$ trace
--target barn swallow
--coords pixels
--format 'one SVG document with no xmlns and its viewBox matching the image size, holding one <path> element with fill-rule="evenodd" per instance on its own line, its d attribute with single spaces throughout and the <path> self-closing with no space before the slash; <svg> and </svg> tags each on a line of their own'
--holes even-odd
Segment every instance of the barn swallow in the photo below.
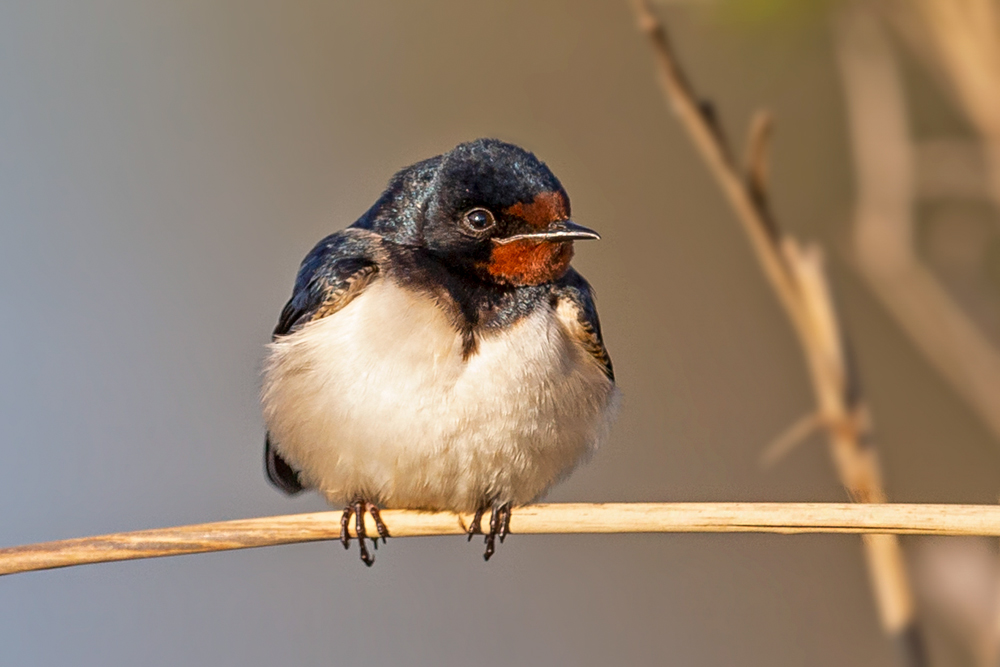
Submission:
<svg viewBox="0 0 1000 667">
<path fill-rule="evenodd" d="M 618 400 L 611 360 L 604 344 L 590 284 L 570 266 L 575 241 L 598 239 L 599 234 L 570 220 L 570 198 L 548 167 L 527 150 L 493 139 L 478 139 L 399 171 L 374 205 L 351 226 L 325 238 L 305 257 L 273 335 L 265 365 L 262 400 L 267 430 L 265 458 L 267 478 L 288 495 L 314 488 L 337 506 L 344 506 L 340 537 L 346 549 L 353 514 L 363 562 L 370 566 L 374 559 L 366 547 L 365 513 L 371 513 L 382 541 L 389 535 L 378 513 L 381 507 L 475 513 L 468 536 L 478 532 L 483 513 L 491 512 L 484 557 L 487 561 L 508 532 L 511 508 L 534 501 L 571 472 L 608 434 Z"/>
</svg>

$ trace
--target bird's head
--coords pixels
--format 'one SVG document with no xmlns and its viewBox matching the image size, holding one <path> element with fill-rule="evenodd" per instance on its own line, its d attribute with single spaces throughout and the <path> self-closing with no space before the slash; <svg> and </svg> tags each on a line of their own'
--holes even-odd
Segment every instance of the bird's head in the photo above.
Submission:
<svg viewBox="0 0 1000 667">
<path fill-rule="evenodd" d="M 486 281 L 508 285 L 538 285 L 558 279 L 566 272 L 573 257 L 573 241 L 600 238 L 597 233 L 570 221 L 570 200 L 558 180 L 547 167 L 532 154 L 514 145 L 491 139 L 481 139 L 458 146 L 442 157 L 431 184 L 423 221 L 423 243 L 427 250 L 453 267 L 471 272 Z"/>
</svg>

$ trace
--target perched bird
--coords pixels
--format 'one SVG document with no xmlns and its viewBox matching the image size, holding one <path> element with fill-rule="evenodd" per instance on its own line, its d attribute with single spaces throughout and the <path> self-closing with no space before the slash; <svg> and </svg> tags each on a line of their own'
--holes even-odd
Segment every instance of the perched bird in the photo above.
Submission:
<svg viewBox="0 0 1000 667">
<path fill-rule="evenodd" d="M 292 295 L 281 313 L 265 365 L 262 399 L 268 434 L 264 452 L 269 481 L 290 495 L 311 487 L 344 508 L 341 538 L 347 548 L 351 515 L 355 517 L 362 559 L 369 566 L 374 559 L 365 545 L 364 513 L 371 512 L 384 543 L 388 533 L 378 514 L 379 507 L 475 512 L 469 539 L 486 511 L 492 513 L 484 557 L 488 560 L 508 532 L 511 507 L 532 502 L 572 471 L 608 433 L 618 399 L 611 362 L 604 345 L 590 285 L 570 266 L 574 241 L 599 238 L 597 233 L 571 221 L 569 198 L 553 173 L 530 152 L 495 139 L 478 139 L 399 171 L 375 204 L 354 224 L 321 240 L 301 264 Z"/>
</svg>

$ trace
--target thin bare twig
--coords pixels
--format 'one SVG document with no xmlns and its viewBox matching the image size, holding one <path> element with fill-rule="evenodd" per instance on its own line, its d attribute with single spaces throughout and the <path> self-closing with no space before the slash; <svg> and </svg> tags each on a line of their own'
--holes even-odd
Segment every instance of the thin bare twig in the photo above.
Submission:
<svg viewBox="0 0 1000 667">
<path fill-rule="evenodd" d="M 775 224 L 770 211 L 770 204 L 768 200 L 769 190 L 769 164 L 770 142 L 773 129 L 773 116 L 767 111 L 758 111 L 751 122 L 748 136 L 745 167 L 747 188 L 762 214 L 762 220 L 767 226 L 767 230 L 773 238 L 777 238 L 780 233 Z"/>
<path fill-rule="evenodd" d="M 822 418 L 819 413 L 814 412 L 805 415 L 793 423 L 774 439 L 763 451 L 760 458 L 761 467 L 768 468 L 774 465 L 807 438 L 823 426 Z"/>
<path fill-rule="evenodd" d="M 767 205 L 766 148 L 770 122 L 758 119 L 751 130 L 748 173 L 743 174 L 734 161 L 714 113 L 709 115 L 679 63 L 663 25 L 651 9 L 648 0 L 631 0 L 640 26 L 652 45 L 662 90 L 733 208 L 797 334 L 806 359 L 821 420 L 826 428 L 837 473 L 851 498 L 856 502 L 883 503 L 887 500 L 872 439 L 868 411 L 861 398 L 857 374 L 846 351 L 845 338 L 827 282 L 820 250 L 814 246 L 801 247 L 795 240 L 783 234 Z M 915 617 L 913 598 L 898 540 L 893 535 L 869 535 L 864 538 L 865 551 L 883 629 L 902 647 L 905 664 L 914 666 L 926 663 Z"/>
<path fill-rule="evenodd" d="M 512 534 L 653 533 L 853 533 L 868 534 L 897 533 L 931 535 L 977 535 L 1000 536 L 1000 507 L 992 505 L 936 505 L 817 503 L 615 503 L 611 504 L 543 504 L 516 508 L 511 517 Z M 201 524 L 81 538 L 0 549 L 0 575 L 94 563 L 161 557 L 339 539 L 341 513 L 332 511 Z M 383 510 L 380 514 L 392 537 L 462 535 L 472 520 L 472 515 L 406 510 Z M 372 517 L 366 516 L 368 534 L 376 534 Z"/>
<path fill-rule="evenodd" d="M 697 96 L 686 75 L 679 65 L 664 27 L 644 0 L 633 0 L 640 27 L 652 43 L 660 82 L 669 102 L 718 181 L 760 257 L 765 271 L 786 307 L 795 311 L 798 302 L 792 280 L 780 257 L 773 250 L 773 237 L 768 233 L 769 223 L 747 188 L 743 177 L 735 166 L 732 155 L 711 105 Z"/>
</svg>

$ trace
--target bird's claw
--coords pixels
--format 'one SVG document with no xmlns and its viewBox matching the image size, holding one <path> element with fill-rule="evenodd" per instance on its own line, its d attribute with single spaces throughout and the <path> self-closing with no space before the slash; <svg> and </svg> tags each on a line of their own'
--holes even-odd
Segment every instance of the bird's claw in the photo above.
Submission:
<svg viewBox="0 0 1000 667">
<path fill-rule="evenodd" d="M 481 522 L 486 508 L 478 508 L 471 524 L 467 529 L 468 541 L 471 541 L 473 534 L 485 534 L 485 547 L 484 560 L 488 561 L 495 552 L 495 543 L 497 536 L 502 544 L 509 531 L 509 527 L 511 512 L 510 503 L 497 503 L 492 506 L 488 533 L 482 533 Z"/>
<path fill-rule="evenodd" d="M 370 513 L 376 525 L 377 536 L 372 538 L 373 546 L 376 550 L 379 537 L 385 543 L 390 534 L 381 518 L 379 508 L 374 504 L 360 499 L 356 499 L 346 506 L 341 517 L 341 526 L 340 539 L 345 548 L 349 548 L 351 538 L 349 528 L 352 515 L 355 519 L 355 530 L 359 544 L 361 561 L 370 567 L 374 562 L 374 557 L 369 551 L 365 542 L 368 537 L 365 522 L 365 514 Z"/>
<path fill-rule="evenodd" d="M 477 509 L 471 522 L 467 529 L 467 542 L 471 542 L 472 537 L 477 534 L 483 534 L 481 528 L 481 521 L 486 508 Z"/>
</svg>

